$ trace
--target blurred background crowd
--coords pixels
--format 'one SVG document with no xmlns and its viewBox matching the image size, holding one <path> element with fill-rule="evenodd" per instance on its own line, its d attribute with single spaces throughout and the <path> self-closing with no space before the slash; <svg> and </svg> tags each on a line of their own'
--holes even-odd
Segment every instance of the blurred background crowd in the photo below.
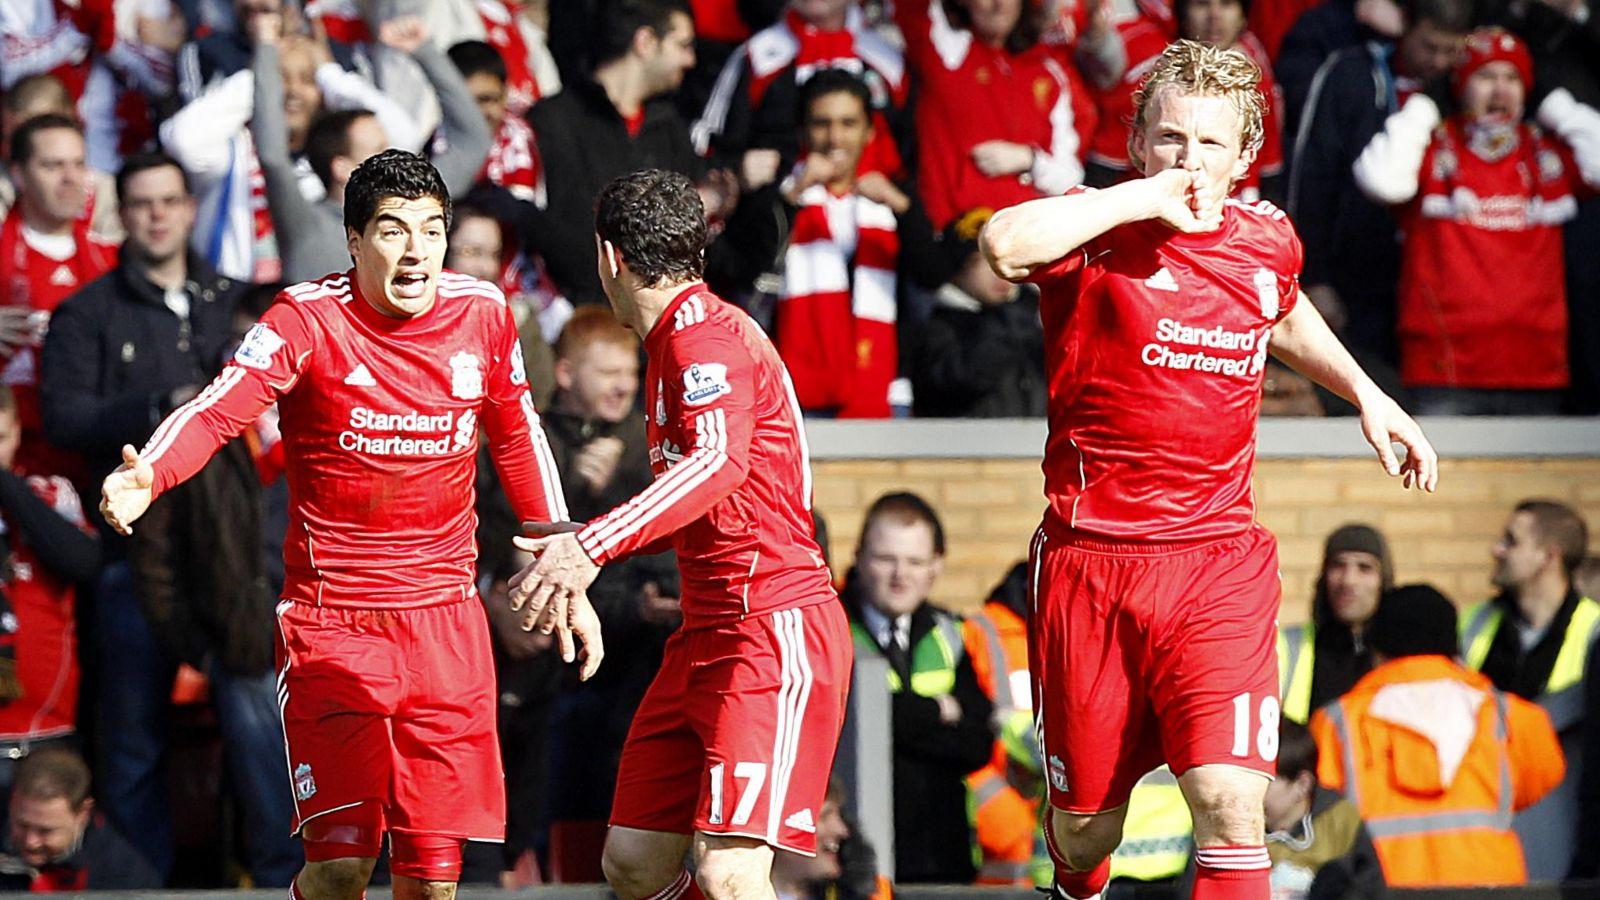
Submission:
<svg viewBox="0 0 1600 900">
<path fill-rule="evenodd" d="M 85 0 L 7 0 L 0 8 L 0 560 L 0 783 L 13 792 L 0 887 L 285 885 L 297 868 L 271 654 L 286 496 L 276 422 L 269 414 L 153 509 L 130 540 L 98 527 L 91 504 L 124 443 L 142 445 L 163 417 L 197 395 L 282 286 L 348 268 L 341 201 L 352 168 L 387 146 L 429 153 L 456 197 L 447 266 L 499 284 L 510 300 L 574 518 L 588 519 L 641 489 L 650 477 L 638 400 L 639 340 L 612 319 L 595 274 L 592 201 L 613 176 L 653 165 L 695 178 L 712 228 L 706 280 L 773 335 L 808 417 L 1040 417 L 1046 396 L 1036 292 L 997 279 L 977 252 L 976 235 L 995 208 L 1132 176 L 1126 143 L 1134 89 L 1163 46 L 1179 36 L 1239 49 L 1262 68 L 1267 132 L 1236 199 L 1286 208 L 1304 238 L 1304 290 L 1371 373 L 1419 414 L 1590 415 L 1600 410 L 1600 33 L 1588 0 Z M 883 654 L 894 670 L 895 814 L 916 837 L 893 847 L 901 881 L 1029 883 L 1038 871 L 1038 779 L 1021 642 L 1026 574 L 1013 570 L 967 620 L 925 602 L 946 550 L 938 512 L 916 495 L 889 494 L 871 508 L 843 582 L 860 652 Z M 575 684 L 541 635 L 522 633 L 502 602 L 517 524 L 488 465 L 480 467 L 480 592 L 495 631 L 511 824 L 505 848 L 478 847 L 468 879 L 509 884 L 594 878 L 620 741 L 679 612 L 671 555 L 609 567 L 593 590 L 611 652 L 596 680 Z M 1496 600 L 1451 622 L 1450 647 L 1501 690 L 1546 705 L 1566 766 L 1527 775 L 1544 811 L 1528 870 L 1538 879 L 1598 874 L 1600 787 L 1582 780 L 1589 658 L 1600 607 L 1583 598 L 1584 521 L 1565 506 L 1519 505 L 1494 551 Z M 1313 623 L 1282 638 L 1286 718 L 1299 722 L 1355 686 L 1376 663 L 1364 628 L 1394 586 L 1388 545 L 1370 528 L 1330 536 Z M 1284 725 L 1284 768 L 1267 814 L 1292 849 L 1349 773 L 1323 771 L 1336 733 Z M 1142 785 L 1119 875 L 1179 878 L 1189 850 L 1175 782 L 1158 770 Z M 834 794 L 820 860 L 779 860 L 780 894 L 882 892 L 841 791 Z M 1350 407 L 1275 364 L 1264 386 L 1267 415 L 1340 415 Z M 1419 635 L 1442 621 L 1424 616 L 1400 630 Z M 1400 640 L 1378 662 L 1417 654 Z M 1394 882 L 1384 834 L 1372 835 Z"/>
</svg>

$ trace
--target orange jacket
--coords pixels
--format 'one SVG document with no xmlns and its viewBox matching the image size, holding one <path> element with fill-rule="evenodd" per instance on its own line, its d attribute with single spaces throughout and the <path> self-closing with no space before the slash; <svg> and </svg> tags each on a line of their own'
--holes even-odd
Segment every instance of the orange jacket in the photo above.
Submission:
<svg viewBox="0 0 1600 900">
<path fill-rule="evenodd" d="M 977 883 L 1032 885 L 1029 867 L 1034 855 L 1040 803 L 1034 792 L 1018 790 L 1018 782 L 1029 780 L 1034 776 L 1020 760 L 1014 759 L 1022 749 L 1013 745 L 1019 739 L 1032 741 L 1030 720 L 1031 690 L 1026 678 L 1028 667 L 1026 623 L 1004 604 L 991 602 L 964 623 L 964 643 L 980 686 L 995 703 L 995 715 L 1002 735 L 994 741 L 994 752 L 989 764 L 966 778 L 973 807 L 975 834 L 982 857 Z"/>
<path fill-rule="evenodd" d="M 1401 887 L 1514 885 L 1527 881 L 1522 847 L 1511 827 L 1512 814 L 1535 803 L 1562 780 L 1566 768 L 1563 753 L 1546 713 L 1534 704 L 1494 689 L 1489 679 L 1443 656 L 1413 656 L 1390 661 L 1364 676 L 1351 691 L 1313 716 L 1310 727 L 1319 749 L 1319 780 L 1353 800 L 1370 832 L 1389 886 Z"/>
</svg>

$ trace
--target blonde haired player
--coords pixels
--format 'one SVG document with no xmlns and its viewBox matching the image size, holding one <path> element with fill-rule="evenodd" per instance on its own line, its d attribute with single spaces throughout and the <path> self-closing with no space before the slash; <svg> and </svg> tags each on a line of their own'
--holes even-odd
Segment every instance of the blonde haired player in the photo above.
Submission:
<svg viewBox="0 0 1600 900">
<path fill-rule="evenodd" d="M 1279 715 L 1274 637 L 1280 594 L 1274 538 L 1257 524 L 1250 484 L 1265 360 L 1268 351 L 1359 407 L 1363 432 L 1389 474 L 1432 492 L 1438 459 L 1417 425 L 1361 371 L 1298 288 L 1302 249 L 1287 216 L 1271 206 L 1224 199 L 1253 160 L 1262 136 L 1259 70 L 1242 54 L 1182 40 L 1164 51 L 1136 96 L 1129 155 L 1144 177 L 1109 188 L 1032 201 L 996 213 L 981 237 L 981 247 L 1002 278 L 1039 284 L 1050 382 L 1049 431 L 1044 460 L 1048 509 L 1030 550 L 1034 590 L 1030 656 L 1052 808 L 1046 823 L 1060 898 L 1090 898 L 1102 891 L 1134 781 L 1164 762 L 1172 768 L 1194 815 L 1196 847 L 1195 898 L 1267 898 L 1270 889 L 1261 800 L 1274 770 Z"/>
</svg>

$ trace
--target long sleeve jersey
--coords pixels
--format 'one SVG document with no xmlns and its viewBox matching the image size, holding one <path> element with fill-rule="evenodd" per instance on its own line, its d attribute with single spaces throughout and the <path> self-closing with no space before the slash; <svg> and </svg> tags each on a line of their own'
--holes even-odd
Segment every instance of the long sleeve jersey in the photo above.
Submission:
<svg viewBox="0 0 1600 900">
<path fill-rule="evenodd" d="M 650 459 L 655 479 L 650 487 L 589 524 L 577 535 L 582 548 L 599 565 L 642 552 L 659 552 L 669 540 L 678 554 L 684 627 L 690 629 L 833 600 L 836 596 L 816 539 L 811 512 L 811 472 L 798 401 L 776 350 L 749 318 L 698 283 L 687 287 L 673 300 L 647 336 L 646 409 Z"/>
<path fill-rule="evenodd" d="M 329 606 L 410 609 L 470 596 L 476 559 L 474 501 L 475 464 L 480 426 L 487 436 L 503 485 L 520 520 L 564 520 L 567 515 L 558 475 L 530 396 L 513 316 L 500 291 L 488 283 L 447 271 L 441 275 L 434 307 L 409 319 L 387 318 L 360 296 L 353 272 L 288 287 L 251 331 L 215 381 L 160 425 L 143 452 L 155 469 L 156 496 L 194 474 L 223 443 L 237 435 L 275 401 L 279 404 L 290 495 L 290 515 L 285 545 L 285 599 Z"/>
</svg>

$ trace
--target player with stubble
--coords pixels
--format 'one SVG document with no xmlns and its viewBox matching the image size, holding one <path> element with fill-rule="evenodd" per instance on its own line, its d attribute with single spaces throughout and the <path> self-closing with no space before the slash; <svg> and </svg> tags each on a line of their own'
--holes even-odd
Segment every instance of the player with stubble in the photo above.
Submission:
<svg viewBox="0 0 1600 900">
<path fill-rule="evenodd" d="M 277 609 L 279 692 L 295 807 L 294 829 L 303 839 L 307 862 L 290 888 L 292 900 L 353 900 L 362 897 L 387 832 L 397 900 L 453 898 L 465 840 L 502 841 L 505 827 L 505 791 L 495 727 L 497 700 L 488 626 L 475 586 L 474 483 L 480 430 L 486 436 L 506 493 L 520 518 L 541 523 L 567 519 L 561 485 L 529 393 L 512 312 L 496 286 L 442 269 L 451 210 L 449 195 L 437 170 L 421 156 L 391 149 L 364 161 L 350 176 L 343 210 L 352 269 L 284 290 L 211 385 L 161 424 L 142 451 L 123 447 L 124 464 L 104 480 L 101 510 L 111 525 L 125 535 L 156 497 L 193 475 L 214 452 L 277 402 L 286 455 L 290 502 L 283 595 Z M 583 678 L 593 673 L 603 655 L 598 622 L 585 598 L 577 598 L 547 630 L 557 630 L 565 659 L 581 658 Z"/>
<path fill-rule="evenodd" d="M 637 710 L 623 749 L 602 864 L 611 887 L 624 900 L 772 898 L 771 870 L 774 848 L 815 855 L 819 820 L 845 708 L 853 653 L 849 628 L 817 542 L 811 511 L 811 474 L 800 409 L 786 370 L 771 343 L 747 315 L 713 295 L 701 280 L 706 232 L 702 202 L 687 177 L 648 169 L 612 181 L 599 197 L 596 220 L 599 278 L 619 321 L 642 337 L 647 357 L 645 409 L 654 481 L 649 488 L 586 524 L 520 543 L 538 558 L 513 580 L 512 605 L 525 611 L 524 627 L 548 627 L 591 584 L 600 566 L 635 553 L 675 548 L 680 569 L 682 626 L 667 642 L 660 669 Z M 682 861 L 691 851 L 696 867 L 692 880 Z"/>
<path fill-rule="evenodd" d="M 1045 817 L 1058 897 L 1079 900 L 1102 892 L 1134 782 L 1164 762 L 1174 771 L 1193 815 L 1197 863 L 1194 898 L 1265 898 L 1270 888 L 1262 799 L 1275 767 L 1279 712 L 1274 637 L 1281 594 L 1274 538 L 1257 524 L 1250 480 L 1267 352 L 1359 407 L 1361 429 L 1387 472 L 1409 488 L 1436 489 L 1438 459 L 1417 425 L 1363 373 L 1300 292 L 1301 245 L 1287 216 L 1269 205 L 1225 200 L 1253 160 L 1262 138 L 1260 72 L 1240 53 L 1180 40 L 1159 57 L 1136 98 L 1129 155 L 1144 176 L 1110 188 L 1027 202 L 994 215 L 980 243 L 998 275 L 1040 285 L 1049 382 L 1048 435 L 1044 457 L 1047 510 L 1030 550 L 1034 589 L 1029 653 L 1052 811 Z"/>
</svg>

